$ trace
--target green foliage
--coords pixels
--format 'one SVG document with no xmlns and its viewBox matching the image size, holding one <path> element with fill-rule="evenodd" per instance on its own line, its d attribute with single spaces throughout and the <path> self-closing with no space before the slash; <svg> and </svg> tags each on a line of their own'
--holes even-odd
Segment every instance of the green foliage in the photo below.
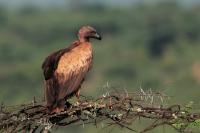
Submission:
<svg viewBox="0 0 200 133">
<path fill-rule="evenodd" d="M 108 8 L 103 6 L 98 8 L 90 8 L 86 7 L 77 9 L 76 8 L 68 9 L 49 9 L 43 10 L 32 7 L 19 10 L 7 10 L 0 7 L 0 100 L 10 104 L 14 104 L 32 100 L 32 96 L 43 97 L 43 80 L 41 68 L 42 61 L 51 52 L 67 46 L 76 38 L 76 32 L 80 26 L 88 24 L 97 28 L 103 35 L 103 40 L 100 42 L 92 41 L 94 48 L 94 64 L 91 72 L 82 88 L 82 94 L 89 95 L 101 95 L 105 90 L 100 89 L 106 83 L 122 88 L 133 90 L 138 90 L 138 88 L 149 89 L 163 91 L 173 97 L 172 103 L 176 102 L 183 103 L 190 101 L 194 101 L 194 103 L 198 103 L 200 99 L 199 95 L 200 91 L 199 87 L 200 83 L 200 63 L 199 58 L 200 44 L 200 29 L 199 25 L 200 21 L 200 8 L 194 7 L 186 8 L 177 4 L 176 2 L 162 3 L 148 5 L 142 4 L 138 4 L 125 8 Z M 200 107 L 198 104 L 194 106 Z M 181 127 L 181 123 L 177 125 Z"/>
</svg>

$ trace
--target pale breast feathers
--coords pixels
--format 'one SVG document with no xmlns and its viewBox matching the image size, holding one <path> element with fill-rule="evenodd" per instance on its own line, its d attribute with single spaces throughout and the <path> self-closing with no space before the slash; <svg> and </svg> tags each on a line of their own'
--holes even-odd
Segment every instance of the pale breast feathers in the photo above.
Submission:
<svg viewBox="0 0 200 133">
<path fill-rule="evenodd" d="M 69 73 L 78 74 L 81 72 L 87 72 L 90 67 L 91 67 L 92 61 L 92 49 L 90 45 L 88 44 L 83 44 L 73 49 L 69 52 L 66 52 L 60 59 L 58 63 L 58 65 L 56 71 L 57 74 L 63 74 L 67 76 L 68 76 L 71 74 Z"/>
<path fill-rule="evenodd" d="M 63 98 L 67 95 L 67 96 L 72 94 L 78 90 L 76 89 L 79 89 L 82 82 L 86 75 L 92 64 L 92 50 L 90 45 L 86 45 L 84 46 L 83 44 L 75 48 L 69 52 L 64 54 L 63 55 L 60 59 L 58 66 L 55 72 L 55 76 L 57 79 L 58 85 L 59 83 L 60 92 L 58 97 L 62 99 Z"/>
</svg>

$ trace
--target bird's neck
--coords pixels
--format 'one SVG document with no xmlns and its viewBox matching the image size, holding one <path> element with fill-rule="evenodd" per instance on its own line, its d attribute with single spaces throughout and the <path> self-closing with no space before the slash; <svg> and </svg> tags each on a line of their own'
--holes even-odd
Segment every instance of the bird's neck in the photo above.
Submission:
<svg viewBox="0 0 200 133">
<path fill-rule="evenodd" d="M 78 40 L 79 38 L 79 42 L 84 43 L 85 43 L 89 42 L 89 38 L 87 37 L 85 37 L 79 36 Z"/>
</svg>

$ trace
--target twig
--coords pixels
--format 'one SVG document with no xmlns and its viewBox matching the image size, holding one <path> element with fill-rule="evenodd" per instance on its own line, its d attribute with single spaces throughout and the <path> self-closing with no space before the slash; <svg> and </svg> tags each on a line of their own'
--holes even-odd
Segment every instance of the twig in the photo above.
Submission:
<svg viewBox="0 0 200 133">
<path fill-rule="evenodd" d="M 137 133 L 137 129 L 130 128 L 130 125 L 136 121 L 136 118 L 144 118 L 154 120 L 148 127 L 138 133 L 144 133 L 153 129 L 160 126 L 167 125 L 172 127 L 179 132 L 184 132 L 190 123 L 200 119 L 200 113 L 191 113 L 183 107 L 179 105 L 172 105 L 168 107 L 164 105 L 160 106 L 156 100 L 158 98 L 163 100 L 159 101 L 163 104 L 163 101 L 167 96 L 163 94 L 159 93 L 155 93 L 151 90 L 146 92 L 141 88 L 140 92 L 133 92 L 121 91 L 107 92 L 107 94 L 95 99 L 85 97 L 78 105 L 72 103 L 71 107 L 70 107 L 64 111 L 57 114 L 46 114 L 46 109 L 43 102 L 36 101 L 35 99 L 30 103 L 21 105 L 13 106 L 9 106 L 1 105 L 0 110 L 0 132 L 12 132 L 27 131 L 31 133 L 38 132 L 48 132 L 51 128 L 63 126 L 67 127 L 68 126 L 74 124 L 78 124 L 82 125 L 89 124 L 94 124 L 97 128 L 99 123 L 107 123 L 108 126 L 115 125 L 129 130 Z M 181 127 L 178 127 L 180 122 L 180 124 L 185 125 Z"/>
</svg>

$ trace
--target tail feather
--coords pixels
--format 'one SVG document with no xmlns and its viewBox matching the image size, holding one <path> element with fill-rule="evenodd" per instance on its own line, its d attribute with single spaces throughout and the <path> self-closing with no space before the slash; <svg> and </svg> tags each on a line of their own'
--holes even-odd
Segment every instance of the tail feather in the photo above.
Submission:
<svg viewBox="0 0 200 133">
<path fill-rule="evenodd" d="M 55 108 L 56 104 L 55 106 L 56 103 L 56 100 L 57 96 L 56 89 L 53 87 L 55 87 L 54 82 L 52 79 L 48 79 L 50 80 L 46 80 L 45 83 L 45 96 L 46 104 L 47 108 L 51 109 Z"/>
</svg>

